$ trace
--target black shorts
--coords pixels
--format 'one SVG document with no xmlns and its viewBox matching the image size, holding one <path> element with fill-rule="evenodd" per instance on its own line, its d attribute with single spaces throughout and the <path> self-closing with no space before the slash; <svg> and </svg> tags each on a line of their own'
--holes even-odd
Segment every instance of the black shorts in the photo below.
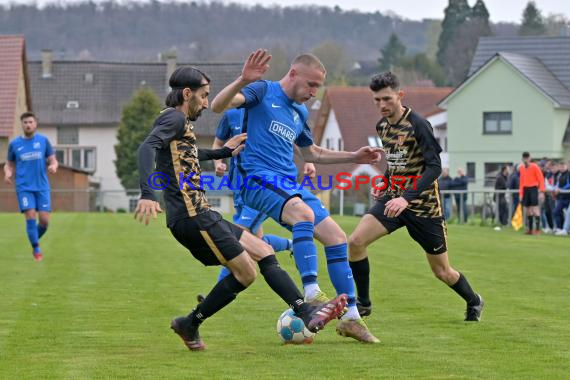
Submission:
<svg viewBox="0 0 570 380">
<path fill-rule="evenodd" d="M 435 255 L 447 252 L 447 227 L 443 216 L 437 217 L 422 217 L 418 216 L 413 212 L 407 209 L 405 210 L 397 217 L 390 218 L 384 215 L 385 203 L 389 200 L 381 200 L 376 202 L 368 212 L 373 216 L 391 233 L 404 226 L 405 226 L 410 236 L 423 248 L 426 253 Z"/>
<path fill-rule="evenodd" d="M 538 187 L 534 186 L 536 187 L 527 187 L 523 188 L 523 191 L 522 206 L 527 207 L 538 206 L 539 204 L 539 194 Z"/>
<path fill-rule="evenodd" d="M 236 257 L 244 251 L 243 247 L 239 243 L 243 230 L 237 226 L 223 219 L 221 215 L 214 211 L 210 210 L 191 218 L 186 218 L 177 221 L 169 228 L 176 240 L 188 249 L 194 257 L 206 266 L 223 265 L 228 261 Z"/>
</svg>

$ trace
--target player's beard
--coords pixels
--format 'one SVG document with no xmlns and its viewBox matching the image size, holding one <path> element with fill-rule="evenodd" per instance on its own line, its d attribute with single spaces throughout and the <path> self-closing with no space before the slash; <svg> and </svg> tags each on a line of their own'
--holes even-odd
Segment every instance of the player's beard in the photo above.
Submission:
<svg viewBox="0 0 570 380">
<path fill-rule="evenodd" d="M 188 119 L 191 121 L 195 121 L 201 116 L 202 110 L 197 111 L 194 115 L 189 115 Z"/>
<path fill-rule="evenodd" d="M 200 107 L 200 108 L 193 113 L 189 112 L 188 119 L 191 121 L 195 121 L 201 116 L 202 112 L 205 109 Z"/>
</svg>

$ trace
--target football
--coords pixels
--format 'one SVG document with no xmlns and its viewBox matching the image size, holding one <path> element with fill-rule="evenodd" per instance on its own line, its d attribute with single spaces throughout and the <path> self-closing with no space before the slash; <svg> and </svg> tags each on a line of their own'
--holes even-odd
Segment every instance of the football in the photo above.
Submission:
<svg viewBox="0 0 570 380">
<path fill-rule="evenodd" d="M 296 316 L 293 310 L 289 308 L 282 313 L 278 319 L 276 329 L 281 340 L 286 344 L 308 344 L 312 343 L 315 335 L 306 328 L 302 319 Z"/>
</svg>

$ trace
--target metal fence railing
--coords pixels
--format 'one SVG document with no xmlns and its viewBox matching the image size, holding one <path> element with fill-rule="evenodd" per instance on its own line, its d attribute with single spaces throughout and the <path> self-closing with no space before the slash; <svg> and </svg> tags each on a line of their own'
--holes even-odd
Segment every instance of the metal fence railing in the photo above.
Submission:
<svg viewBox="0 0 570 380">
<path fill-rule="evenodd" d="M 518 190 L 491 190 L 472 191 L 452 190 L 441 191 L 442 203 L 445 202 L 445 196 L 448 195 L 453 199 L 454 206 L 450 220 L 456 220 L 460 223 L 466 223 L 469 219 L 469 215 L 478 217 L 483 222 L 490 222 L 496 224 L 502 224 L 500 219 L 502 212 L 505 219 L 509 225 L 516 208 L 520 202 Z M 543 212 L 552 212 L 555 207 L 556 195 L 551 192 L 546 192 L 544 199 L 540 205 Z M 562 190 L 557 194 L 569 194 L 570 190 Z"/>
<path fill-rule="evenodd" d="M 496 190 L 451 190 L 441 191 L 441 201 L 443 209 L 447 208 L 448 220 L 460 223 L 465 223 L 475 219 L 486 222 L 499 224 L 501 212 L 506 213 L 506 219 L 510 222 L 518 202 L 518 190 Z M 52 209 L 55 211 L 74 212 L 133 212 L 140 196 L 140 190 L 59 189 L 52 189 L 51 193 Z M 331 214 L 346 215 L 362 215 L 374 202 L 368 191 L 354 192 L 350 191 L 332 190 L 327 202 Z M 18 212 L 18 205 L 14 189 L 0 189 L 0 212 Z M 214 191 L 208 191 L 208 201 L 223 212 L 233 212 L 231 194 L 221 194 Z M 546 202 L 551 202 L 550 209 L 554 209 L 554 197 L 550 193 L 542 206 L 547 206 Z M 569 189 L 560 193 L 570 193 Z"/>
<path fill-rule="evenodd" d="M 449 190 L 441 191 L 441 201 L 442 207 L 445 211 L 446 206 L 449 207 L 447 219 L 461 224 L 466 223 L 475 219 L 479 221 L 493 224 L 500 224 L 500 220 L 501 212 L 506 213 L 503 217 L 509 224 L 518 203 L 519 190 L 498 190 L 490 189 L 488 190 Z M 331 213 L 343 215 L 361 215 L 375 202 L 370 195 L 367 199 L 363 199 L 362 195 L 348 192 L 333 193 L 331 198 L 330 207 Z M 547 202 L 551 202 L 550 208 L 554 210 L 554 198 L 552 193 L 547 192 L 547 197 L 542 205 L 544 209 Z M 562 190 L 560 194 L 570 193 L 570 190 Z"/>
</svg>

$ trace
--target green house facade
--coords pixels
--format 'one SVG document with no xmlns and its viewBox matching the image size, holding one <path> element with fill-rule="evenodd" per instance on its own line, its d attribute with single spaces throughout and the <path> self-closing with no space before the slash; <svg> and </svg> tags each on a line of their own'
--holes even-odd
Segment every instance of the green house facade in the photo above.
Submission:
<svg viewBox="0 0 570 380">
<path fill-rule="evenodd" d="M 452 177 L 458 168 L 464 168 L 471 180 L 470 190 L 491 189 L 500 166 L 520 162 L 522 151 L 529 151 L 534 158 L 570 159 L 570 37 L 522 37 L 496 38 L 481 38 L 474 57 L 468 78 L 438 105 L 447 110 L 449 164 Z"/>
</svg>

